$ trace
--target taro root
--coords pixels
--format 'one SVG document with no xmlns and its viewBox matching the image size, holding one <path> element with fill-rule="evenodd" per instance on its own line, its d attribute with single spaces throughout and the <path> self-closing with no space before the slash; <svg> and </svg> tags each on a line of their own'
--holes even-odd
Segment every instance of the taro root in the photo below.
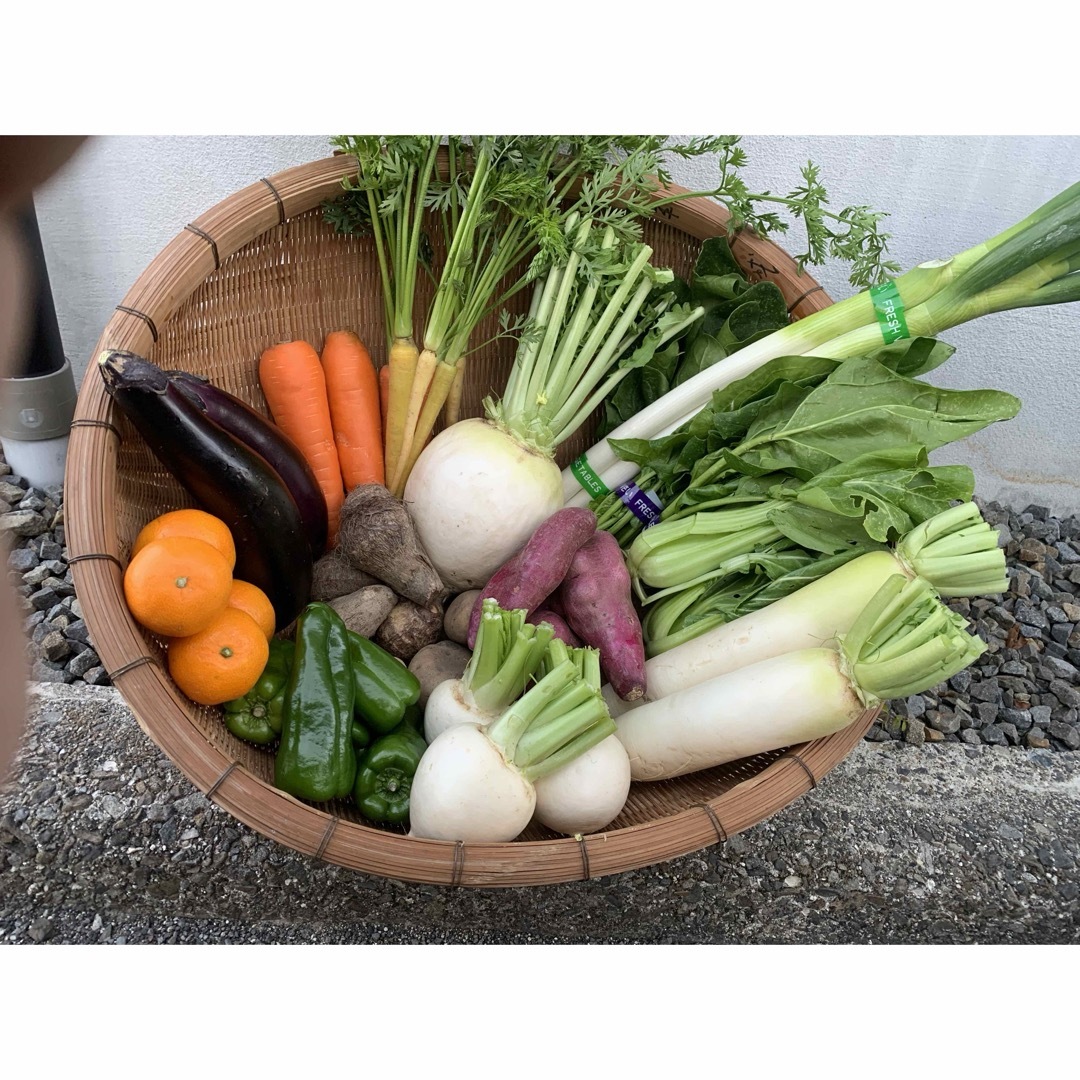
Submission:
<svg viewBox="0 0 1080 1080">
<path fill-rule="evenodd" d="M 352 593 L 366 586 L 380 584 L 373 576 L 354 567 L 338 549 L 333 549 L 314 562 L 311 600 L 326 602 Z"/>
<path fill-rule="evenodd" d="M 442 609 L 438 605 L 420 606 L 408 600 L 399 600 L 379 628 L 373 639 L 376 643 L 407 664 L 423 648 L 438 641 L 441 637 L 443 616 Z"/>
<path fill-rule="evenodd" d="M 443 640 L 423 647 L 414 655 L 408 666 L 410 671 L 417 677 L 422 687 L 418 704 L 423 709 L 433 689 L 442 682 L 461 678 L 472 655 L 468 649 L 449 640 Z"/>
<path fill-rule="evenodd" d="M 399 595 L 422 607 L 427 607 L 442 599 L 447 591 L 418 539 L 411 519 L 403 504 L 381 484 L 358 485 L 347 495 L 341 510 L 337 548 L 353 567 L 372 575 Z"/>
<path fill-rule="evenodd" d="M 482 594 L 480 589 L 464 592 L 455 597 L 447 607 L 444 619 L 444 632 L 447 639 L 462 646 L 467 646 L 470 617 L 475 601 Z"/>
<path fill-rule="evenodd" d="M 378 584 L 364 587 L 346 595 L 329 600 L 329 605 L 340 615 L 346 627 L 362 637 L 371 638 L 386 619 L 398 602 L 398 598 L 388 586 Z"/>
</svg>

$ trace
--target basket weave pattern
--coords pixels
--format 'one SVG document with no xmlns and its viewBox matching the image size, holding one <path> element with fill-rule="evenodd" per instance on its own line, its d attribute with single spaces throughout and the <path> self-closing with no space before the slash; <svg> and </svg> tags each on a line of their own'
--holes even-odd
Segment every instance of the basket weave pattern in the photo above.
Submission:
<svg viewBox="0 0 1080 1080">
<path fill-rule="evenodd" d="M 373 246 L 363 239 L 340 237 L 323 222 L 319 204 L 335 195 L 352 159 L 335 156 L 277 174 L 243 189 L 186 226 L 144 271 L 109 321 L 88 366 L 71 431 L 65 492 L 67 541 L 78 595 L 97 653 L 143 729 L 198 788 L 238 819 L 266 837 L 318 858 L 373 874 L 435 884 L 501 886 L 545 884 L 617 873 L 695 851 L 759 823 L 810 789 L 860 741 L 873 719 L 872 711 L 837 735 L 670 781 L 634 784 L 622 815 L 602 834 L 568 839 L 534 826 L 513 844 L 458 844 L 407 837 L 401 829 L 367 825 L 349 803 L 310 805 L 272 787 L 273 755 L 233 737 L 222 724 L 219 709 L 197 707 L 175 688 L 164 667 L 164 645 L 135 624 L 123 601 L 122 572 L 137 531 L 155 515 L 193 502 L 152 456 L 124 416 L 112 407 L 96 368 L 96 354 L 107 348 L 132 350 L 163 366 L 204 375 L 269 416 L 257 380 L 257 358 L 273 342 L 301 338 L 318 348 L 329 330 L 351 328 L 367 342 L 377 363 L 385 362 L 382 304 Z M 725 213 L 717 204 L 700 199 L 674 205 L 645 225 L 646 240 L 655 248 L 654 262 L 688 275 L 703 238 L 724 233 Z M 777 246 L 740 234 L 731 248 L 751 277 L 775 280 L 798 318 L 827 306 L 828 295 Z M 469 357 L 461 415 L 480 415 L 482 399 L 505 382 L 514 349 L 505 341 L 493 341 Z M 560 448 L 560 466 L 593 442 L 591 424 Z M 495 337 L 495 317 L 474 336 L 478 342 Z M 423 312 L 430 293 L 425 282 L 416 309 Z"/>
</svg>

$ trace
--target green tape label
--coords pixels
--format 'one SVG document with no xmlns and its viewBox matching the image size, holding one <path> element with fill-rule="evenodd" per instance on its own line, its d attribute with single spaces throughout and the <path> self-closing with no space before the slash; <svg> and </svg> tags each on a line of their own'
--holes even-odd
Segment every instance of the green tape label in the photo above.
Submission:
<svg viewBox="0 0 1080 1080">
<path fill-rule="evenodd" d="M 586 455 L 582 454 L 571 463 L 570 467 L 573 474 L 585 491 L 593 498 L 598 498 L 610 494 L 610 490 L 593 470 L 589 464 Z"/>
<path fill-rule="evenodd" d="M 886 344 L 911 337 L 905 318 L 903 302 L 894 281 L 889 281 L 870 288 L 869 293 L 885 343 Z"/>
</svg>

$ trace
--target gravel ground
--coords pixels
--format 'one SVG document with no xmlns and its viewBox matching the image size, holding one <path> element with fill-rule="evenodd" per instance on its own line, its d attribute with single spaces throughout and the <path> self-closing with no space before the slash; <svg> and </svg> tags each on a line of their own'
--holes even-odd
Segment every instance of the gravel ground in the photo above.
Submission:
<svg viewBox="0 0 1080 1080">
<path fill-rule="evenodd" d="M 4 943 L 673 943 L 677 944 L 946 943 L 1070 944 L 1080 942 L 1080 753 L 942 743 L 863 742 L 819 787 L 767 821 L 719 846 L 656 866 L 587 882 L 512 890 L 447 889 L 375 878 L 316 861 L 268 841 L 231 818 L 192 787 L 144 734 L 113 688 L 40 684 L 32 687 L 30 721 L 15 774 L 0 792 L 0 939 Z"/>
<path fill-rule="evenodd" d="M 1046 507 L 1030 506 L 1018 513 L 992 502 L 981 505 L 985 519 L 1001 532 L 1009 576 L 1009 591 L 1002 597 L 951 600 L 949 605 L 968 618 L 989 648 L 977 663 L 931 691 L 892 704 L 867 737 L 878 740 L 901 739 L 913 745 L 939 741 L 1070 751 L 1080 748 L 1080 519 L 1054 517 Z"/>
</svg>

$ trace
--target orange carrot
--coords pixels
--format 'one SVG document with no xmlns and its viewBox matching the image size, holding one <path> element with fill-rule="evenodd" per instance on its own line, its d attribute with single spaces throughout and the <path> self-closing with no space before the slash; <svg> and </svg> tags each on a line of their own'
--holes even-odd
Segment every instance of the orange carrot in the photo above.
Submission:
<svg viewBox="0 0 1080 1080">
<path fill-rule="evenodd" d="M 331 419 L 325 378 L 318 354 L 310 344 L 303 340 L 276 344 L 264 351 L 259 362 L 259 381 L 275 423 L 297 446 L 313 470 L 327 501 L 329 547 L 335 543 L 340 512 L 344 497 L 343 484 Z"/>
<path fill-rule="evenodd" d="M 378 380 L 369 352 L 357 335 L 349 331 L 335 331 L 326 335 L 321 356 L 332 425 L 345 492 L 362 484 L 384 484 L 382 433 Z"/>
<path fill-rule="evenodd" d="M 389 403 L 390 371 L 389 363 L 380 368 L 378 373 L 379 381 L 380 400 L 381 414 L 383 422 L 383 429 L 385 432 Z"/>
</svg>

